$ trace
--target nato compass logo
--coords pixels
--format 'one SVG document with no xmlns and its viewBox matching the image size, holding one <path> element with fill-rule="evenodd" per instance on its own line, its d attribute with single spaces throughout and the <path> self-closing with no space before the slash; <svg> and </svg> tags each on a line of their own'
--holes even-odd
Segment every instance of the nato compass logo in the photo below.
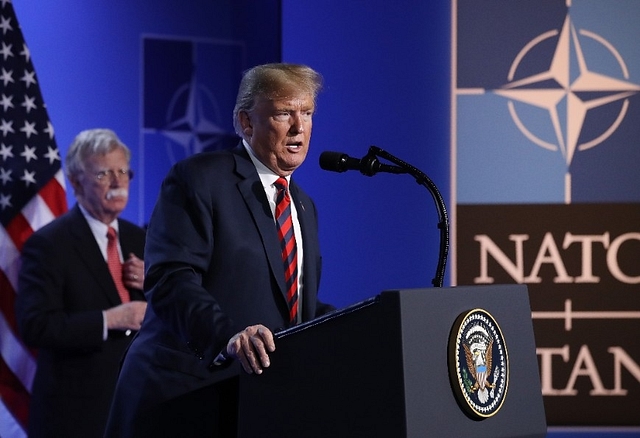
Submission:
<svg viewBox="0 0 640 438">
<path fill-rule="evenodd" d="M 623 58 L 613 45 L 600 35 L 585 29 L 577 29 L 567 14 L 561 30 L 549 30 L 530 41 L 515 58 L 508 73 L 508 83 L 492 92 L 508 99 L 508 107 L 512 120 L 523 135 L 536 145 L 549 151 L 561 153 L 566 167 L 564 182 L 564 200 L 566 204 L 571 204 L 571 177 L 570 168 L 576 153 L 598 146 L 610 137 L 624 120 L 629 108 L 629 98 L 640 91 L 640 86 L 629 81 L 629 71 Z M 531 70 L 527 62 L 540 55 L 536 51 L 537 47 L 558 39 L 547 70 L 522 75 L 521 71 Z M 611 75 L 599 73 L 590 68 L 595 58 L 589 58 L 582 46 L 595 48 L 592 52 L 600 51 L 614 64 Z M 546 126 L 538 133 L 533 122 L 530 127 L 520 113 L 527 111 L 527 106 L 540 109 L 548 114 Z M 599 110 L 613 112 L 613 116 L 601 116 L 605 113 L 595 114 L 599 121 L 597 131 L 586 132 L 588 115 Z M 542 132 L 552 133 L 546 136 Z M 523 104 L 518 107 L 515 102 Z"/>
<path fill-rule="evenodd" d="M 500 329 L 493 317 L 483 309 L 474 309 L 460 316 L 456 321 L 453 327 L 449 344 L 449 373 L 452 386 L 458 402 L 463 409 L 472 419 L 483 419 L 495 415 L 501 407 L 507 392 L 509 376 L 509 368 L 507 348 Z"/>
<path fill-rule="evenodd" d="M 453 25 L 457 43 L 454 47 L 452 82 L 454 113 L 452 131 L 452 174 L 457 204 L 545 204 L 636 203 L 640 201 L 640 187 L 637 183 L 637 170 L 640 163 L 640 150 L 637 146 L 640 133 L 640 98 L 640 59 L 637 48 L 640 14 L 636 0 L 614 0 L 603 2 L 584 0 L 523 0 L 516 2 L 501 0 L 456 0 L 457 12 Z"/>
<path fill-rule="evenodd" d="M 230 148 L 237 145 L 240 139 L 233 130 L 232 115 L 237 91 L 243 68 L 244 46 L 238 42 L 150 35 L 143 37 L 143 89 L 141 106 L 143 110 L 139 189 L 140 197 L 139 205 L 141 222 L 147 221 L 153 208 L 159 188 L 170 167 L 178 161 L 197 153 Z"/>
</svg>

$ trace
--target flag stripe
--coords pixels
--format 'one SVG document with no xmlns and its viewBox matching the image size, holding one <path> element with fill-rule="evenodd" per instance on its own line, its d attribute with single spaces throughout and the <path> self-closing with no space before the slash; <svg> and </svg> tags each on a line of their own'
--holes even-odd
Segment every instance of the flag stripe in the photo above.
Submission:
<svg viewBox="0 0 640 438">
<path fill-rule="evenodd" d="M 22 210 L 21 214 L 29 227 L 29 230 L 24 230 L 25 235 L 21 236 L 24 239 L 23 242 L 31 235 L 33 231 L 38 229 L 55 218 L 53 214 L 42 196 L 36 194 Z"/>
<path fill-rule="evenodd" d="M 0 318 L 3 318 L 14 333 L 17 332 L 17 327 L 14 312 L 13 312 L 15 300 L 15 290 L 9 281 L 4 271 L 0 271 L 0 288 L 3 292 L 0 298 Z M 0 339 L 4 339 L 4 332 L 0 330 Z M 0 351 L 3 351 L 3 345 L 0 343 Z"/>
<path fill-rule="evenodd" d="M 15 421 L 22 425 L 26 425 L 28 416 L 29 394 L 22 385 L 11 372 L 3 361 L 0 361 L 0 379 L 1 377 L 4 385 L 0 385 L 0 398 L 5 407 L 11 412 Z"/>
<path fill-rule="evenodd" d="M 11 372 L 16 380 L 19 381 L 22 387 L 30 391 L 35 374 L 36 364 L 34 359 L 21 341 L 16 337 L 14 333 L 10 328 L 3 315 L 0 315 L 0 339 L 2 343 L 0 351 L 4 364 Z"/>
<path fill-rule="evenodd" d="M 0 398 L 0 437 L 23 438 L 27 438 L 27 435 L 22 425 L 18 423 L 12 413 L 7 408 Z"/>
<path fill-rule="evenodd" d="M 13 241 L 2 226 L 0 228 L 0 268 L 3 272 L 12 288 L 12 291 L 17 290 L 17 281 L 20 255 Z"/>
<path fill-rule="evenodd" d="M 55 217 L 59 216 L 65 212 L 67 208 L 65 184 L 63 171 L 60 169 L 56 174 L 54 178 L 50 179 L 46 185 L 40 190 L 39 194 L 46 204 L 51 212 Z M 38 227 L 33 229 L 40 228 Z"/>
<path fill-rule="evenodd" d="M 6 228 L 6 230 L 9 236 L 17 249 L 21 252 L 23 244 L 26 240 L 33 232 L 33 230 L 29 224 L 24 216 L 20 213 L 12 219 Z"/>
</svg>

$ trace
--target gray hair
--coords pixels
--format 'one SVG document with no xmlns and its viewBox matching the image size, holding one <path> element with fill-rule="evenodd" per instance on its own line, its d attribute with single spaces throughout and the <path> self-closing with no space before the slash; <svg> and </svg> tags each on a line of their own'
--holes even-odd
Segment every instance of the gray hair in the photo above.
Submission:
<svg viewBox="0 0 640 438">
<path fill-rule="evenodd" d="M 78 134 L 70 146 L 65 160 L 66 174 L 69 180 L 85 171 L 85 164 L 88 158 L 95 155 L 105 155 L 117 149 L 123 149 L 128 163 L 130 161 L 131 153 L 129 149 L 111 129 L 87 129 Z"/>
<path fill-rule="evenodd" d="M 239 118 L 239 114 L 244 111 L 249 112 L 253 109 L 258 97 L 274 98 L 284 87 L 291 86 L 311 95 L 315 104 L 316 98 L 322 87 L 322 75 L 306 65 L 279 63 L 274 63 L 256 66 L 245 72 L 241 81 L 233 113 L 234 129 L 238 135 L 243 136 Z"/>
</svg>

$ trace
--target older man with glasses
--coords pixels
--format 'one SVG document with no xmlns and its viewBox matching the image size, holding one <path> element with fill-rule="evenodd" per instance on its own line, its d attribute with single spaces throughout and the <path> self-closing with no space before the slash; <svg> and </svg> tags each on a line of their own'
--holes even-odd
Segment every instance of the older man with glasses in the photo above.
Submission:
<svg viewBox="0 0 640 438">
<path fill-rule="evenodd" d="M 139 329 L 146 310 L 146 302 L 143 294 L 144 264 L 142 260 L 145 242 L 145 230 L 118 217 L 127 205 L 129 184 L 133 176 L 130 166 L 130 151 L 112 130 L 92 129 L 79 133 L 70 147 L 66 159 L 66 173 L 78 202 L 70 211 L 37 231 L 28 239 L 23 248 L 16 309 L 20 334 L 27 345 L 37 349 L 37 368 L 33 383 L 28 428 L 29 437 L 102 437 L 121 359 L 135 331 Z"/>
</svg>

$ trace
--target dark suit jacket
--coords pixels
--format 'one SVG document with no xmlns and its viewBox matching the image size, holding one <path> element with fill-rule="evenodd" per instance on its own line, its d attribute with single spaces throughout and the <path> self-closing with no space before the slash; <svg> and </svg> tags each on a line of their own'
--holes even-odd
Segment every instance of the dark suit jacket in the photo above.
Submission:
<svg viewBox="0 0 640 438">
<path fill-rule="evenodd" d="M 141 329 L 127 353 L 118 383 L 107 430 L 110 437 L 149 436 L 201 436 L 219 426 L 219 405 L 233 404 L 232 400 L 219 399 L 219 394 L 204 395 L 220 368 L 212 364 L 215 358 L 225 347 L 231 336 L 249 326 L 260 323 L 274 330 L 286 327 L 288 317 L 281 252 L 273 216 L 258 174 L 245 149 L 241 145 L 234 150 L 200 154 L 186 159 L 173 167 L 164 182 L 148 228 L 145 256 L 148 270 L 145 285 L 149 306 Z M 317 301 L 321 267 L 315 203 L 291 180 L 290 188 L 298 213 L 304 247 L 302 319 L 307 321 L 334 308 Z"/>
<path fill-rule="evenodd" d="M 37 231 L 28 239 L 23 248 L 16 311 L 20 333 L 26 345 L 37 348 L 37 369 L 33 383 L 29 417 L 29 437 L 102 437 L 121 358 L 131 338 L 123 332 L 110 332 L 107 340 L 103 342 L 103 310 L 117 305 L 121 302 L 105 261 L 86 220 L 77 205 L 73 209 Z M 129 222 L 119 219 L 119 236 L 123 254 L 134 253 L 142 259 L 145 239 L 144 230 Z M 132 300 L 145 300 L 141 290 L 130 290 Z"/>
</svg>

